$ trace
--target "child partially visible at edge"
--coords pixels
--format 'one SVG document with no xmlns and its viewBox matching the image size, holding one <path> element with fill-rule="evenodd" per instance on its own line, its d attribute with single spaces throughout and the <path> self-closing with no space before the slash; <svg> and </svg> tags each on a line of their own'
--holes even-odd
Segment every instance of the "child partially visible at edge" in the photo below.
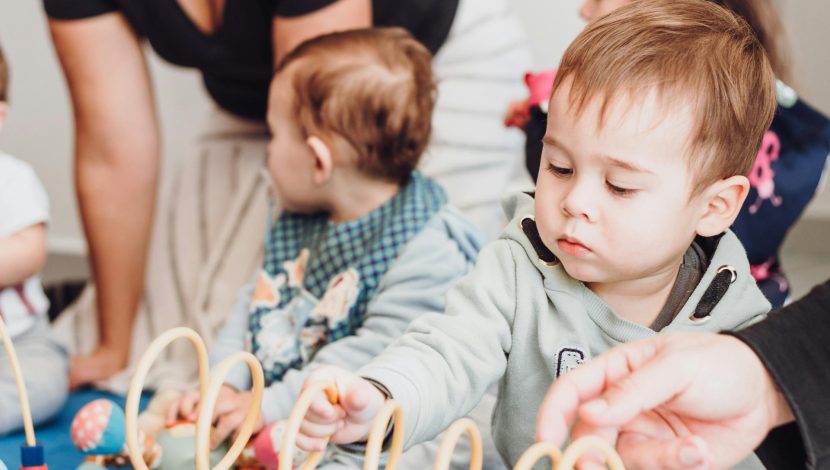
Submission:
<svg viewBox="0 0 830 470">
<path fill-rule="evenodd" d="M 68 353 L 65 347 L 52 335 L 47 314 L 49 303 L 43 291 L 39 274 L 45 264 L 47 253 L 47 234 L 46 227 L 49 217 L 49 204 L 47 194 L 32 168 L 26 163 L 0 151 L 0 316 L 15 347 L 24 380 L 34 423 L 40 423 L 54 416 L 64 404 L 68 393 Z M 0 436 L 23 428 L 23 420 L 17 387 L 8 356 L 4 348 L 0 347 Z M 0 129 L 4 124 L 9 110 L 8 101 L 9 68 L 0 47 Z"/>
<path fill-rule="evenodd" d="M 364 365 L 404 332 L 410 322 L 425 313 L 443 311 L 445 292 L 472 267 L 480 246 L 478 231 L 449 204 L 441 186 L 414 170 L 430 138 L 435 91 L 430 52 L 402 29 L 371 29 L 335 33 L 304 42 L 284 59 L 272 80 L 267 120 L 272 135 L 268 150 L 268 168 L 278 203 L 284 209 L 266 233 L 264 262 L 253 283 L 241 290 L 238 302 L 211 348 L 212 365 L 238 351 L 249 349 L 259 360 L 265 372 L 266 386 L 257 431 L 267 425 L 278 427 L 286 420 L 308 373 L 323 364 L 337 365 L 353 371 Z M 235 370 L 221 390 L 214 418 L 217 427 L 211 438 L 214 446 L 233 434 L 243 420 L 251 400 L 251 377 L 246 368 Z M 199 392 L 188 392 L 169 408 L 168 420 L 196 418 Z"/>
<path fill-rule="evenodd" d="M 505 207 L 512 220 L 499 240 L 483 248 L 473 272 L 450 291 L 444 315 L 428 315 L 412 323 L 406 334 L 357 373 L 331 367 L 315 372 L 309 380 L 336 383 L 340 402 L 331 405 L 322 394 L 315 399 L 303 425 L 302 448 L 319 449 L 328 435 L 336 445 L 365 441 L 374 417 L 385 399 L 392 396 L 402 407 L 405 417 L 405 447 L 431 438 L 473 407 L 492 383 L 499 382 L 499 393 L 493 417 L 494 440 L 506 464 L 512 466 L 534 441 L 536 413 L 551 383 L 569 370 L 616 345 L 668 331 L 721 331 L 741 328 L 763 318 L 770 307 L 752 277 L 744 249 L 729 229 L 749 189 L 747 174 L 775 110 L 774 77 L 762 47 L 747 24 L 720 6 L 701 0 L 656 0 L 632 3 L 589 25 L 572 43 L 561 62 L 552 97 L 536 194 L 517 194 Z M 740 466 L 760 469 L 760 461 L 752 455 Z"/>
</svg>

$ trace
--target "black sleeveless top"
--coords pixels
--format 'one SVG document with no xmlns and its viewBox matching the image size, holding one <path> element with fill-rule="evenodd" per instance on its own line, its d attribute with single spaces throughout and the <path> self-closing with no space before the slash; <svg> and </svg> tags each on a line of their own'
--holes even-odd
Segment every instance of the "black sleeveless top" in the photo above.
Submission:
<svg viewBox="0 0 830 470">
<path fill-rule="evenodd" d="M 316 11 L 338 0 L 227 0 L 225 7 L 222 24 L 214 33 L 205 33 L 196 26 L 182 9 L 176 0 L 42 0 L 49 18 L 66 20 L 86 18 L 114 11 L 122 12 L 137 34 L 146 39 L 161 57 L 174 64 L 198 69 L 202 74 L 208 93 L 219 106 L 236 115 L 251 119 L 264 120 L 267 107 L 268 88 L 274 67 L 272 45 L 272 20 L 274 16 L 287 17 L 299 16 Z M 373 17 L 375 26 L 401 26 L 408 30 L 435 54 L 446 39 L 455 16 L 459 0 L 373 0 Z"/>
</svg>

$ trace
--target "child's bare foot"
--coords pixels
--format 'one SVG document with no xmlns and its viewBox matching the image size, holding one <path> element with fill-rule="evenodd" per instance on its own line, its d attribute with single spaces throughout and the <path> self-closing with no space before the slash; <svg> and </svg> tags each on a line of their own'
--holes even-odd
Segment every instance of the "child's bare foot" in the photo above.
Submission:
<svg viewBox="0 0 830 470">
<path fill-rule="evenodd" d="M 87 356 L 77 356 L 72 359 L 70 370 L 70 389 L 75 389 L 100 380 L 104 380 L 109 378 L 126 367 L 128 358 L 127 354 L 116 350 L 103 347 L 100 347 Z"/>
</svg>

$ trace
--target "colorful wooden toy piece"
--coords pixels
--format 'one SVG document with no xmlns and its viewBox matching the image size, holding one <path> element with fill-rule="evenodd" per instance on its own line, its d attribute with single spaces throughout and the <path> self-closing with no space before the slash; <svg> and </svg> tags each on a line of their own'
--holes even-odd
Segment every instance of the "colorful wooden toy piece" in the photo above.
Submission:
<svg viewBox="0 0 830 470">
<path fill-rule="evenodd" d="M 275 437 L 279 439 L 281 435 L 278 423 L 273 425 L 269 425 L 258 434 L 255 440 L 254 447 L 256 458 L 266 469 L 276 469 L 278 465 L 278 452 L 277 452 L 279 441 L 275 441 Z"/>
<path fill-rule="evenodd" d="M 80 409 L 73 419 L 70 430 L 73 443 L 86 455 L 106 455 L 119 453 L 124 446 L 125 434 L 125 416 L 123 410 L 111 400 L 99 399 L 89 403 Z"/>
<path fill-rule="evenodd" d="M 170 426 L 157 436 L 157 442 L 161 448 L 161 458 L 157 470 L 193 470 L 196 466 L 196 424 L 191 422 L 179 422 Z M 223 444 L 210 452 L 210 467 L 214 466 L 221 460 L 228 450 L 227 444 Z"/>
<path fill-rule="evenodd" d="M 157 440 L 162 450 L 160 470 L 177 470 L 181 468 L 204 470 L 212 468 L 223 470 L 231 468 L 248 443 L 255 423 L 259 416 L 264 386 L 264 375 L 259 361 L 248 352 L 239 352 L 227 358 L 216 366 L 213 375 L 209 375 L 207 351 L 204 342 L 196 332 L 188 328 L 179 327 L 168 330 L 151 343 L 137 365 L 128 393 L 126 407 L 126 441 L 130 460 L 136 470 L 148 470 L 148 466 L 142 458 L 139 440 L 138 417 L 138 406 L 144 382 L 152 364 L 163 350 L 172 342 L 181 338 L 190 340 L 196 350 L 200 383 L 201 404 L 197 422 L 191 431 L 179 430 L 175 432 L 161 433 Z M 217 462 L 213 462 L 214 453 L 210 452 L 209 444 L 213 413 L 220 389 L 227 375 L 239 362 L 244 362 L 250 368 L 252 377 L 252 395 L 251 408 L 239 429 L 235 440 Z M 178 454 L 180 448 L 185 448 L 192 458 L 185 467 L 177 466 L 184 462 L 183 454 Z M 182 437 L 181 433 L 187 433 L 187 437 Z"/>
</svg>

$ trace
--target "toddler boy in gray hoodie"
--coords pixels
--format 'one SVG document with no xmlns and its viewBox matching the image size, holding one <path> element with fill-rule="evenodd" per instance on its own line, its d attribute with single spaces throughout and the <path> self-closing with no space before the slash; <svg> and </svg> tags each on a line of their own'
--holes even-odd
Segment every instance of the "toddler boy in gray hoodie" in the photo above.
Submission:
<svg viewBox="0 0 830 470">
<path fill-rule="evenodd" d="M 738 329 L 762 318 L 770 307 L 750 274 L 746 255 L 735 235 L 728 230 L 748 192 L 747 175 L 775 109 L 774 78 L 762 46 L 745 23 L 714 3 L 697 0 L 658 0 L 630 4 L 589 25 L 570 46 L 562 60 L 553 90 L 536 194 L 515 196 L 506 206 L 512 220 L 500 238 L 481 251 L 475 270 L 447 294 L 446 313 L 424 316 L 410 325 L 407 333 L 355 374 L 334 368 L 318 370 L 309 380 L 327 380 L 337 385 L 340 402 L 331 405 L 321 393 L 306 416 L 299 445 L 307 449 L 319 449 L 325 436 L 338 444 L 360 442 L 366 438 L 374 417 L 386 397 L 393 397 L 404 409 L 406 446 L 432 438 L 473 407 L 492 383 L 499 382 L 499 394 L 493 417 L 493 436 L 504 461 L 512 466 L 534 440 L 536 414 L 550 384 L 564 373 L 615 345 L 667 331 L 716 331 Z M 757 459 L 743 464 L 758 467 Z"/>
</svg>

